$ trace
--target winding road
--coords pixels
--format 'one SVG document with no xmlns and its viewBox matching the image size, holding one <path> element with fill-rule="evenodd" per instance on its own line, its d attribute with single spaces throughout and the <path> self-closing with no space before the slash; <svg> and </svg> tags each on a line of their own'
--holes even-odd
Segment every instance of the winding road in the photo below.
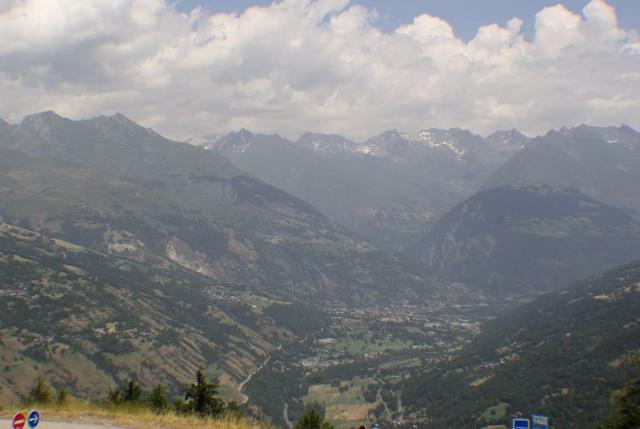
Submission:
<svg viewBox="0 0 640 429">
<path fill-rule="evenodd" d="M 237 391 L 242 395 L 242 400 L 240 401 L 240 405 L 247 403 L 249 399 L 248 395 L 247 395 L 242 392 L 245 386 L 252 378 L 256 374 L 262 370 L 267 364 L 272 356 L 269 355 L 263 363 L 249 374 L 246 379 L 241 382 L 237 387 Z"/>
</svg>

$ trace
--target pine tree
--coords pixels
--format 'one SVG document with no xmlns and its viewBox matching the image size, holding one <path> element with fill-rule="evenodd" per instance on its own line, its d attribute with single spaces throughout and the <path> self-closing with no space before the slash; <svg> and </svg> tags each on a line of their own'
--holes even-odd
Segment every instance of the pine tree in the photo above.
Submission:
<svg viewBox="0 0 640 429">
<path fill-rule="evenodd" d="M 68 394 L 66 389 L 63 386 L 58 392 L 58 394 L 56 400 L 57 404 L 59 405 L 63 405 L 67 402 L 68 398 Z"/>
<path fill-rule="evenodd" d="M 333 425 L 328 422 L 314 409 L 308 409 L 304 416 L 295 424 L 294 429 L 335 429 Z"/>
<path fill-rule="evenodd" d="M 118 404 L 122 402 L 121 388 L 113 388 L 109 390 L 107 394 L 106 401 L 112 404 Z"/>
<path fill-rule="evenodd" d="M 141 387 L 138 383 L 131 379 L 126 386 L 117 388 L 110 389 L 107 395 L 107 402 L 113 404 L 132 403 L 139 403 L 142 395 L 143 391 Z"/>
<path fill-rule="evenodd" d="M 154 411 L 160 413 L 164 413 L 170 408 L 170 404 L 165 386 L 161 384 L 157 384 L 152 390 L 147 401 L 148 406 Z"/>
<path fill-rule="evenodd" d="M 125 388 L 122 393 L 122 397 L 124 402 L 135 403 L 139 402 L 143 392 L 141 386 L 133 380 L 130 380 Z"/>
<path fill-rule="evenodd" d="M 221 415 L 224 409 L 224 405 L 223 401 L 216 397 L 217 393 L 217 384 L 208 382 L 204 372 L 201 368 L 196 375 L 196 382 L 185 389 L 185 397 L 188 407 L 191 411 L 202 415 L 217 416 Z"/>
<path fill-rule="evenodd" d="M 26 400 L 27 403 L 34 404 L 47 404 L 51 402 L 53 397 L 51 389 L 47 382 L 43 376 L 38 376 L 35 381 Z"/>
</svg>

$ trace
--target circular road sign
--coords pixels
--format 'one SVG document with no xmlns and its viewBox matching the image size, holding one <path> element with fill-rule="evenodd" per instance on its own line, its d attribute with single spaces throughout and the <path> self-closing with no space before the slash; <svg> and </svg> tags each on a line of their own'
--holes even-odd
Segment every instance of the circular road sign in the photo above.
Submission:
<svg viewBox="0 0 640 429">
<path fill-rule="evenodd" d="M 13 429 L 20 429 L 24 428 L 26 422 L 26 418 L 24 413 L 20 412 L 14 416 L 13 421 Z"/>
<path fill-rule="evenodd" d="M 35 428 L 38 424 L 40 421 L 40 415 L 37 410 L 32 410 L 29 414 L 27 419 L 27 423 L 30 428 Z"/>
</svg>

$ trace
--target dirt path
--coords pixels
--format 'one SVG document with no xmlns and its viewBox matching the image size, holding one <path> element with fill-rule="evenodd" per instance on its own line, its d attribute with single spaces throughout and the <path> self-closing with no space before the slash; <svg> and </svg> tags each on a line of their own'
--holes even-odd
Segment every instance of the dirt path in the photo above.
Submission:
<svg viewBox="0 0 640 429">
<path fill-rule="evenodd" d="M 38 429 L 124 429 L 124 428 L 111 425 L 88 424 L 57 421 L 48 421 L 43 419 L 37 426 Z M 0 428 L 4 429 L 8 429 L 12 428 L 12 420 L 0 419 Z"/>
</svg>

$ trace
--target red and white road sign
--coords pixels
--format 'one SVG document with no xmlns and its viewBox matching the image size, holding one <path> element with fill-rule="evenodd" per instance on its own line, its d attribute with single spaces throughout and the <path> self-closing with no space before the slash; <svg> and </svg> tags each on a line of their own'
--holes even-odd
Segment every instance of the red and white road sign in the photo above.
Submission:
<svg viewBox="0 0 640 429">
<path fill-rule="evenodd" d="M 13 429 L 23 429 L 26 423 L 26 417 L 24 413 L 20 412 L 14 416 L 13 421 Z"/>
</svg>

